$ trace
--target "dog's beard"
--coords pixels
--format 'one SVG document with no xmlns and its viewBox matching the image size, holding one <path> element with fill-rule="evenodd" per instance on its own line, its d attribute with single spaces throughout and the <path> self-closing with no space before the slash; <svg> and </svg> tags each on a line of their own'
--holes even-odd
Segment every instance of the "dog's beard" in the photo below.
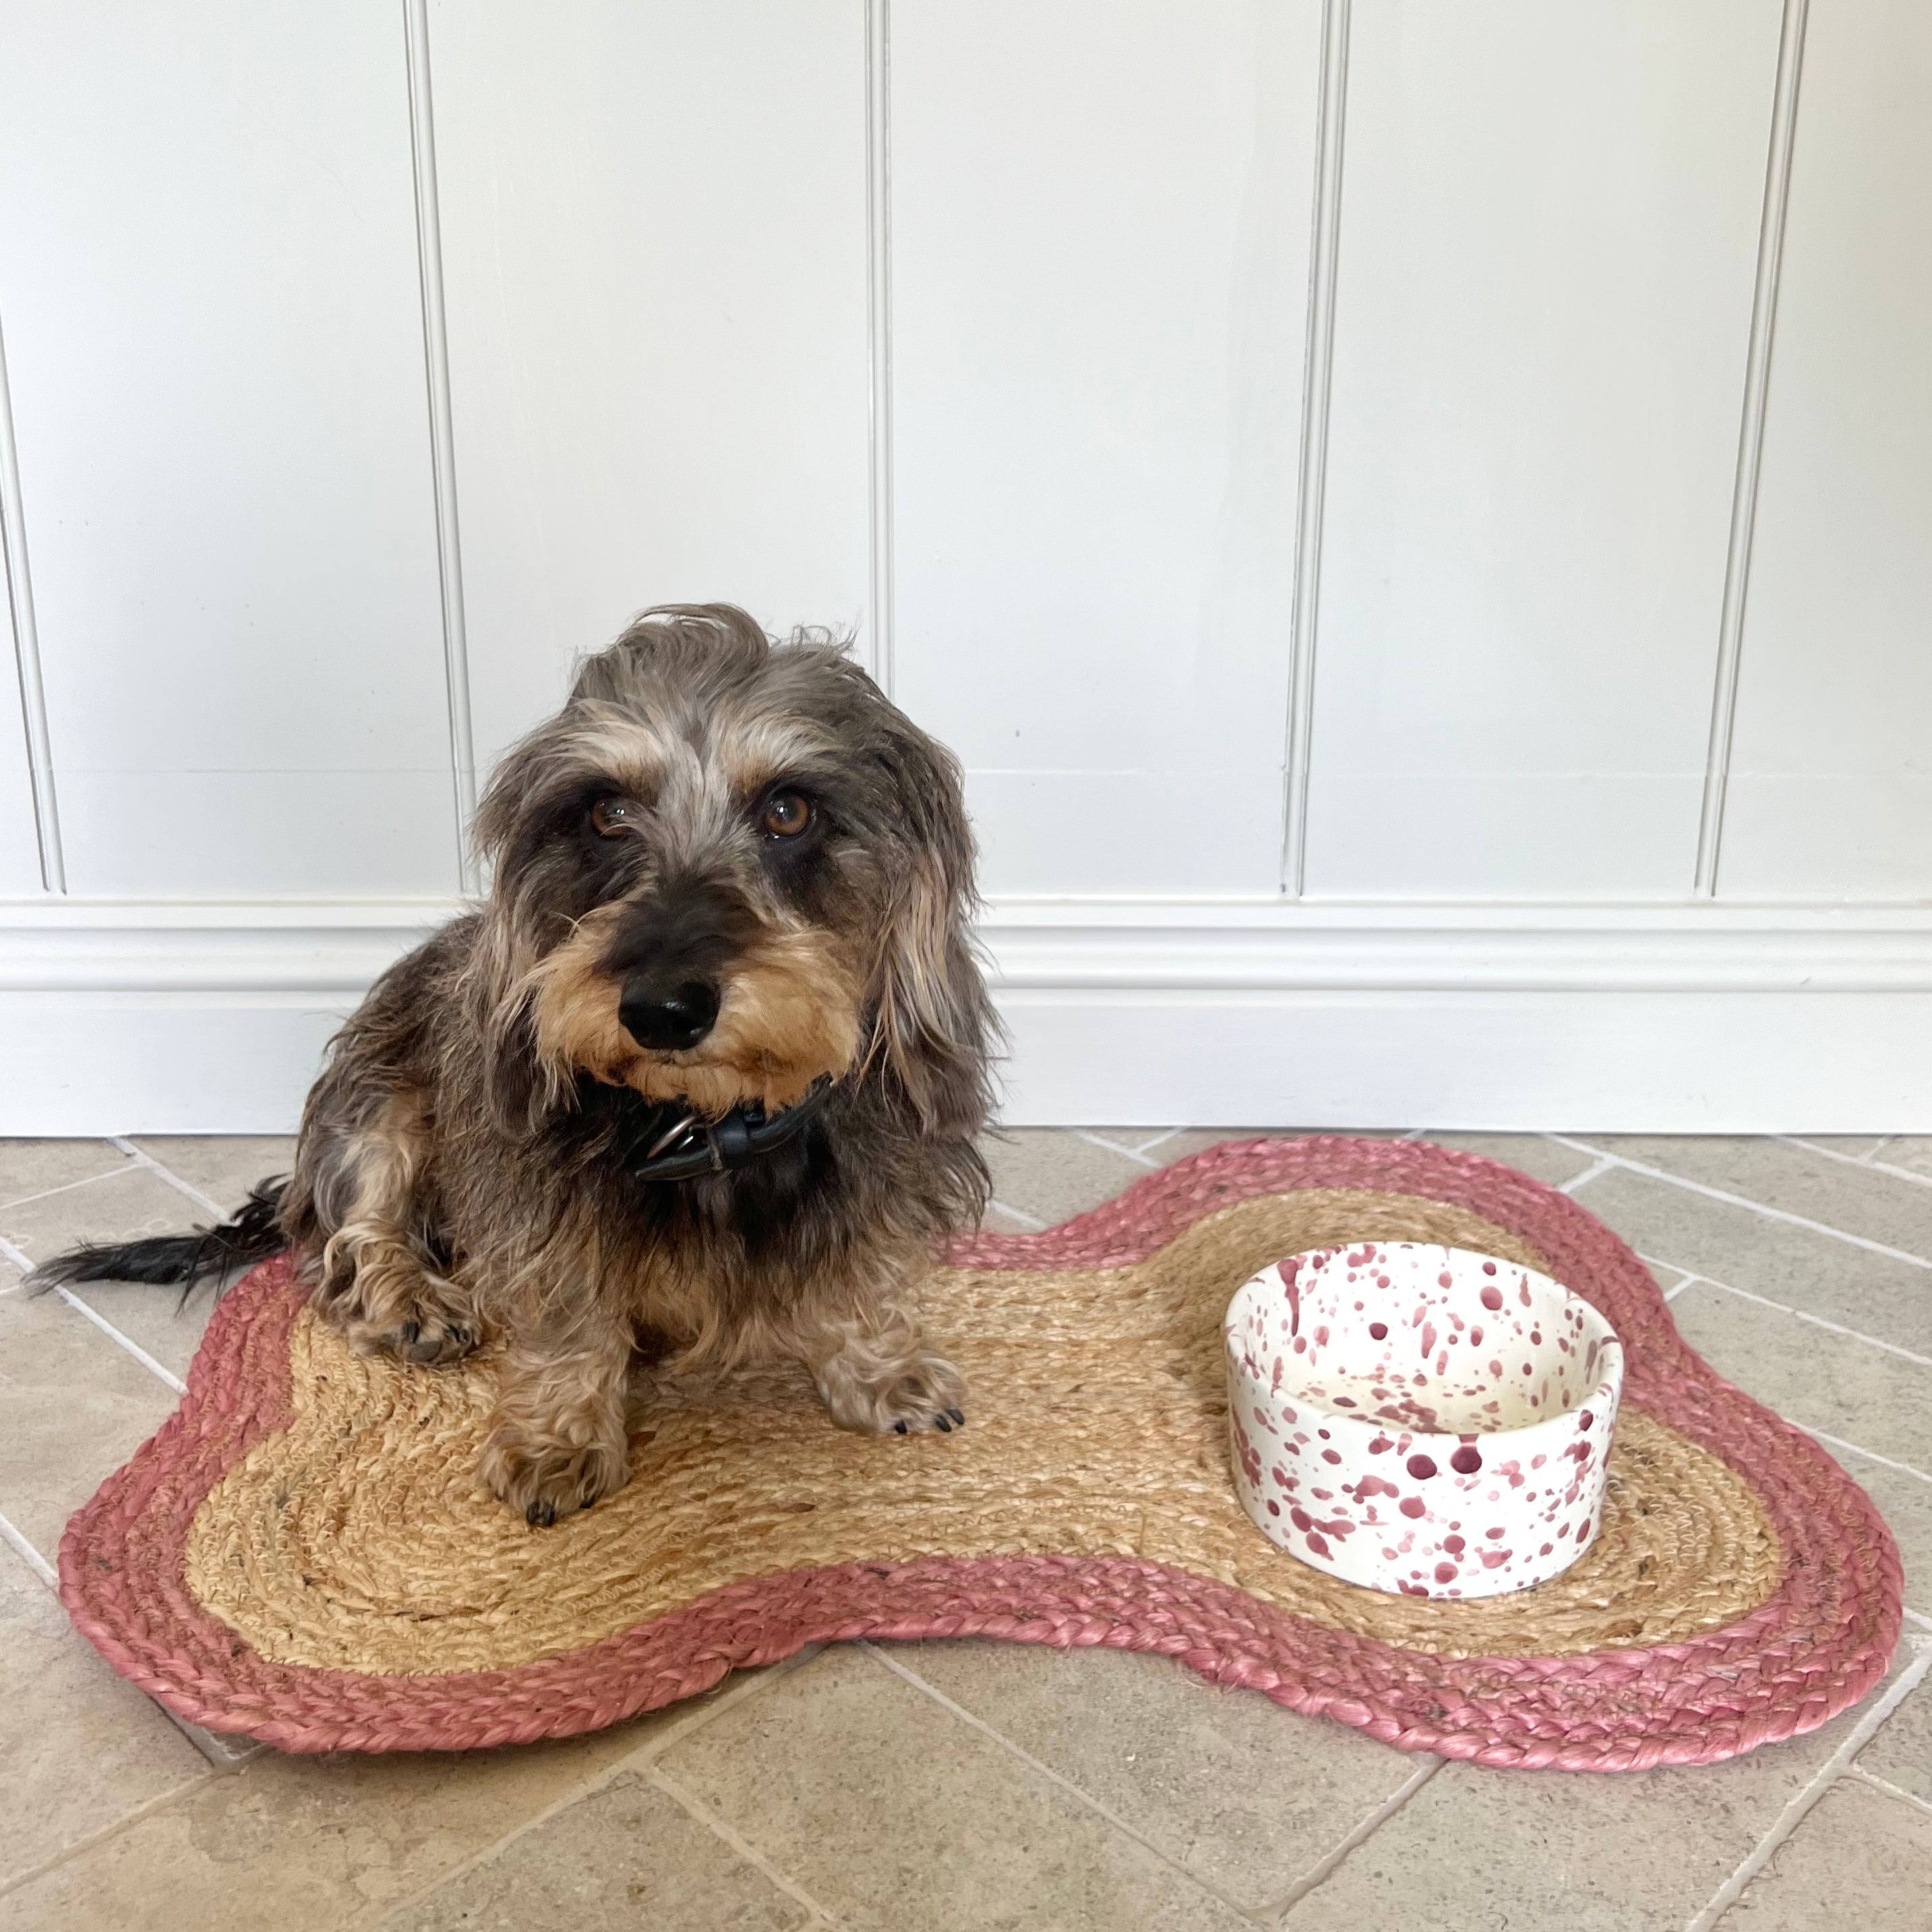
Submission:
<svg viewBox="0 0 1932 1932">
<path fill-rule="evenodd" d="M 861 1048 L 861 1011 L 856 975 L 826 935 L 809 928 L 767 934 L 743 954 L 724 980 L 718 1019 L 703 1040 L 689 1052 L 662 1052 L 640 1047 L 619 1019 L 620 987 L 598 968 L 608 944 L 609 921 L 594 914 L 536 969 L 533 1010 L 538 1054 L 561 1084 L 581 1073 L 715 1121 L 737 1107 L 754 1104 L 773 1114 L 796 1104 L 820 1078 L 838 1078 L 852 1070 Z"/>
</svg>

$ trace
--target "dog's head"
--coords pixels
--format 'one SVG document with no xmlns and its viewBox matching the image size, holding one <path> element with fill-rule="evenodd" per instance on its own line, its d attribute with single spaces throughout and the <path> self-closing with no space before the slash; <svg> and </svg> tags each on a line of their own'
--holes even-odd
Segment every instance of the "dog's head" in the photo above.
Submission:
<svg viewBox="0 0 1932 1932">
<path fill-rule="evenodd" d="M 562 712 L 524 739 L 502 762 L 479 810 L 476 839 L 494 868 L 476 987 L 496 1108 L 505 1126 L 527 1131 L 569 1100 L 583 1075 L 716 1118 L 742 1102 L 782 1110 L 824 1076 L 894 1082 L 927 1128 L 975 1125 L 983 1106 L 990 1012 L 968 935 L 974 853 L 956 760 L 904 716 L 830 642 L 804 636 L 775 647 L 743 611 L 715 605 L 666 607 L 644 614 L 616 644 L 584 664 Z"/>
</svg>

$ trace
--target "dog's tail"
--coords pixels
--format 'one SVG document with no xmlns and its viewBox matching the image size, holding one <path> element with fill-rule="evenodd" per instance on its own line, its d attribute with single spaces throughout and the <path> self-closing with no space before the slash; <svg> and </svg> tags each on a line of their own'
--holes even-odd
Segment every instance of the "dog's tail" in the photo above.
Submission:
<svg viewBox="0 0 1932 1932">
<path fill-rule="evenodd" d="M 280 1178 L 265 1181 L 253 1190 L 246 1204 L 226 1221 L 183 1234 L 146 1238 L 124 1243 L 84 1244 L 42 1264 L 34 1271 L 32 1282 L 39 1286 L 106 1280 L 128 1281 L 190 1288 L 200 1278 L 266 1260 L 288 1246 L 278 1214 L 287 1180 Z"/>
</svg>

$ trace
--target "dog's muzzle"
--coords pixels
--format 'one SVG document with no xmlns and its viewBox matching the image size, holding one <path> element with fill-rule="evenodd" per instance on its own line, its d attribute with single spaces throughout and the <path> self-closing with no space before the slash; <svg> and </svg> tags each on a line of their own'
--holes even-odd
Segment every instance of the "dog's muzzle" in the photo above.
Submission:
<svg viewBox="0 0 1932 1932">
<path fill-rule="evenodd" d="M 692 980 L 668 988 L 640 975 L 625 982 L 619 1009 L 620 1022 L 638 1045 L 655 1052 L 682 1052 L 694 1048 L 713 1029 L 721 1006 L 721 995 L 716 985 Z"/>
</svg>

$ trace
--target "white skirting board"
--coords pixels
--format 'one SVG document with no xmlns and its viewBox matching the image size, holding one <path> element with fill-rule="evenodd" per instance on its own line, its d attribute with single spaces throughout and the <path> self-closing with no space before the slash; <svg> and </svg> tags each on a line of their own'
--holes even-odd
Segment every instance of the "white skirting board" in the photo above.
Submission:
<svg viewBox="0 0 1932 1932">
<path fill-rule="evenodd" d="M 1245 902 L 1022 902 L 990 908 L 983 932 L 1010 1038 L 1004 1112 L 1009 1122 L 1683 1131 L 1932 1132 L 1932 914 L 1919 908 L 1364 907 Z M 0 1133 L 283 1132 L 292 1128 L 326 1039 L 378 970 L 454 910 L 442 904 L 164 904 L 44 900 L 0 905 Z"/>
</svg>

